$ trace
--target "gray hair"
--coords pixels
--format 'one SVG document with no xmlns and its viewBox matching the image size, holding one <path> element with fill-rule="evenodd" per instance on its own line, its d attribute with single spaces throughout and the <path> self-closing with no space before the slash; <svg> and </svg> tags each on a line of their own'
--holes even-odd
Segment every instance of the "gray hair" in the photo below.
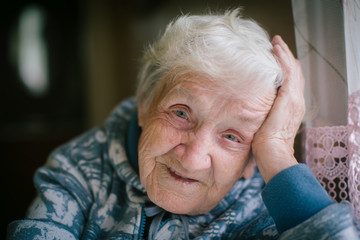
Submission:
<svg viewBox="0 0 360 240">
<path fill-rule="evenodd" d="M 145 51 L 141 68 L 138 77 L 138 83 L 136 97 L 139 105 L 147 112 L 160 90 L 161 84 L 165 77 L 183 75 L 188 73 L 202 75 L 213 81 L 227 81 L 229 88 L 240 81 L 250 80 L 249 84 L 257 84 L 261 86 L 271 84 L 275 89 L 281 85 L 282 79 L 282 69 L 273 53 L 273 48 L 266 31 L 252 20 L 242 18 L 238 8 L 220 15 L 202 15 L 196 16 L 184 15 L 169 23 L 162 37 Z M 171 81 L 171 77 L 164 81 Z"/>
</svg>

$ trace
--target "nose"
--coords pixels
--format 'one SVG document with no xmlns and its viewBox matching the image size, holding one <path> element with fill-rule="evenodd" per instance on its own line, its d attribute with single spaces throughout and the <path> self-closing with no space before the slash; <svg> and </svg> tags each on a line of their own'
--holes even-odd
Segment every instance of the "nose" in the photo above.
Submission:
<svg viewBox="0 0 360 240">
<path fill-rule="evenodd" d="M 197 134 L 190 134 L 178 145 L 174 148 L 174 152 L 184 168 L 190 171 L 202 170 L 210 168 L 212 162 L 211 151 L 212 147 L 211 144 L 211 140 L 208 133 L 199 133 Z"/>
</svg>

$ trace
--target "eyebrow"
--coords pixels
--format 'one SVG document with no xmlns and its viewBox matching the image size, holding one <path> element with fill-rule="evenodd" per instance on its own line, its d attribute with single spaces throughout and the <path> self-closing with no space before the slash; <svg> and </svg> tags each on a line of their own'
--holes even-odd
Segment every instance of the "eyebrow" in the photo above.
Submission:
<svg viewBox="0 0 360 240">
<path fill-rule="evenodd" d="M 168 93 L 169 95 L 184 96 L 192 101 L 194 100 L 194 96 L 188 89 L 183 87 L 184 86 L 178 85 L 175 86 L 171 89 L 170 90 Z M 167 97 L 163 98 L 166 99 L 166 98 Z"/>
<path fill-rule="evenodd" d="M 181 94 L 185 94 L 188 97 L 193 97 L 193 95 L 188 89 L 183 87 L 184 86 L 178 85 L 176 86 L 169 91 L 169 93 Z"/>
<path fill-rule="evenodd" d="M 252 123 L 260 121 L 258 117 L 249 117 L 242 115 L 236 115 L 235 118 L 243 122 Z"/>
</svg>

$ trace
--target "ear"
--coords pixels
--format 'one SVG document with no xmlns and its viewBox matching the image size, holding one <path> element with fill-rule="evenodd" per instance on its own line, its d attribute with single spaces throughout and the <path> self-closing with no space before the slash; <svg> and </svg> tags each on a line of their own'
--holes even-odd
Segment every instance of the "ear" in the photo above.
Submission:
<svg viewBox="0 0 360 240">
<path fill-rule="evenodd" d="M 250 155 L 249 158 L 247 165 L 246 165 L 242 175 L 245 179 L 249 179 L 250 178 L 253 176 L 256 164 L 254 159 L 252 155 Z"/>
</svg>

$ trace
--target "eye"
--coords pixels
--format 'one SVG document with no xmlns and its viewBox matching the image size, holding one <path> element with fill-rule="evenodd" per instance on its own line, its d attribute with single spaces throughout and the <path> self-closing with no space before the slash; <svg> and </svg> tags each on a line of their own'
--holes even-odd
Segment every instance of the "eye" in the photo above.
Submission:
<svg viewBox="0 0 360 240">
<path fill-rule="evenodd" d="M 188 116 L 186 112 L 182 110 L 174 110 L 175 115 L 179 117 L 180 118 L 184 119 L 188 119 Z"/>
<path fill-rule="evenodd" d="M 240 142 L 238 139 L 238 138 L 231 134 L 225 134 L 224 137 L 225 138 L 228 140 L 235 142 Z"/>
<path fill-rule="evenodd" d="M 169 110 L 169 120 L 170 122 L 175 128 L 183 130 L 187 130 L 193 127 L 195 122 L 194 121 L 194 116 L 191 111 L 191 110 L 187 105 L 177 104 L 178 105 L 173 105 Z"/>
</svg>

